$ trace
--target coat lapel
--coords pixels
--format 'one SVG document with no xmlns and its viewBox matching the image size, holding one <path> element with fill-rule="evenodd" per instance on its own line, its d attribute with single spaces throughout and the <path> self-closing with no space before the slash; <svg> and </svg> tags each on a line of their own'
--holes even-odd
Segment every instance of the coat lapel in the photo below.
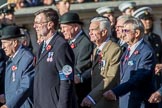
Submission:
<svg viewBox="0 0 162 108">
<path fill-rule="evenodd" d="M 125 53 L 126 55 L 127 50 L 126 50 L 121 59 L 120 71 L 121 79 L 122 79 L 125 74 L 125 71 L 127 67 L 128 69 L 130 65 L 136 65 L 136 61 L 135 63 L 137 57 L 140 53 L 144 45 L 144 41 L 142 41 L 137 47 L 130 57 L 129 58 L 127 62 L 123 65 L 123 62 L 125 58 Z"/>
<path fill-rule="evenodd" d="M 16 55 L 13 59 L 13 63 L 16 64 L 18 63 L 24 53 L 22 52 L 25 50 L 22 50 L 22 46 Z"/>
<path fill-rule="evenodd" d="M 57 33 L 53 36 L 53 37 L 49 44 L 47 46 L 45 51 L 41 54 L 41 48 L 43 47 L 40 47 L 39 54 L 38 53 L 38 58 L 36 59 L 38 59 L 36 63 L 36 66 L 48 53 L 49 52 L 50 52 L 56 41 L 59 36 Z M 48 46 L 52 47 L 48 49 L 47 47 L 50 47 Z M 42 44 L 43 44 L 43 43 L 42 42 Z M 40 55 L 40 56 L 39 57 L 39 55 Z"/>
<path fill-rule="evenodd" d="M 102 51 L 101 51 L 103 55 L 104 58 L 107 51 L 112 43 L 112 41 L 110 39 L 105 45 Z"/>
<path fill-rule="evenodd" d="M 122 77 L 124 72 L 123 69 L 123 64 L 127 50 L 123 53 L 123 54 L 120 60 L 120 79 Z"/>
<path fill-rule="evenodd" d="M 16 55 L 10 62 L 10 63 L 7 64 L 6 69 L 6 74 L 5 72 L 6 76 L 6 79 L 9 79 L 4 81 L 6 82 L 4 83 L 9 84 L 10 82 L 10 80 L 12 76 L 12 68 L 13 66 L 17 67 L 18 62 L 19 62 L 22 57 L 22 56 L 24 53 L 23 54 L 24 50 L 21 48 L 23 47 L 21 47 Z M 7 63 L 7 62 L 6 61 L 6 63 Z"/>
<path fill-rule="evenodd" d="M 129 60 L 135 59 L 135 58 L 141 51 L 144 46 L 144 41 L 142 41 L 135 50 L 132 55 L 131 55 Z"/>
<path fill-rule="evenodd" d="M 43 42 L 41 42 L 40 46 L 39 44 L 37 55 L 36 53 L 37 60 L 40 58 L 41 52 L 43 46 Z"/>
<path fill-rule="evenodd" d="M 107 41 L 104 47 L 101 52 L 102 55 L 104 58 L 105 54 L 110 46 L 112 42 L 110 39 L 108 42 Z M 99 56 L 95 61 L 95 57 L 97 48 L 95 48 L 93 55 L 93 67 L 96 66 L 99 60 Z"/>
<path fill-rule="evenodd" d="M 78 44 L 79 42 L 80 44 L 80 42 L 84 37 L 83 33 L 85 32 L 82 32 L 73 43 L 74 43 L 77 48 Z"/>
</svg>

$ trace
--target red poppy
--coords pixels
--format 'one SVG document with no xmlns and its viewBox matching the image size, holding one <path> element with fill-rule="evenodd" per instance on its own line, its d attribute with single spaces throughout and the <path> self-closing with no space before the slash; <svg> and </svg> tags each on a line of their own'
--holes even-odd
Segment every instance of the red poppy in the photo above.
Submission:
<svg viewBox="0 0 162 108">
<path fill-rule="evenodd" d="M 125 60 L 128 60 L 129 58 L 129 56 L 125 56 Z"/>
<path fill-rule="evenodd" d="M 72 49 L 76 47 L 74 43 L 73 42 L 70 46 Z"/>
<path fill-rule="evenodd" d="M 17 68 L 14 64 L 12 67 L 12 71 L 18 70 L 17 69 Z"/>
<path fill-rule="evenodd" d="M 98 55 L 101 57 L 103 56 L 101 52 L 100 51 Z"/>
<path fill-rule="evenodd" d="M 53 47 L 51 45 L 47 45 L 46 50 L 48 51 Z"/>
<path fill-rule="evenodd" d="M 134 53 L 135 55 L 139 54 L 139 51 L 137 49 Z"/>
<path fill-rule="evenodd" d="M 102 60 L 103 55 L 102 54 L 100 51 L 98 55 L 99 55 L 99 62 L 103 61 Z"/>
</svg>

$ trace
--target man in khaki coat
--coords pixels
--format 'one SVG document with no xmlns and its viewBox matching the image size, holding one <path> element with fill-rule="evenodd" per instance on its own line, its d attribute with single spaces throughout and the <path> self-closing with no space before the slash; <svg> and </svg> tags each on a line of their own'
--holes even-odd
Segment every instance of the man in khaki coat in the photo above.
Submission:
<svg viewBox="0 0 162 108">
<path fill-rule="evenodd" d="M 96 17 L 91 20 L 91 21 L 89 29 L 89 33 L 91 41 L 95 43 L 97 46 L 95 50 L 94 51 L 93 55 L 92 76 L 92 89 L 90 93 L 84 98 L 81 104 L 82 106 L 86 106 L 94 108 L 118 108 L 118 101 L 108 101 L 103 97 L 103 93 L 107 90 L 114 87 L 118 84 L 119 80 L 119 62 L 121 55 L 121 50 L 119 46 L 115 43 L 110 40 L 111 30 L 110 23 L 106 18 L 100 17 Z"/>
</svg>

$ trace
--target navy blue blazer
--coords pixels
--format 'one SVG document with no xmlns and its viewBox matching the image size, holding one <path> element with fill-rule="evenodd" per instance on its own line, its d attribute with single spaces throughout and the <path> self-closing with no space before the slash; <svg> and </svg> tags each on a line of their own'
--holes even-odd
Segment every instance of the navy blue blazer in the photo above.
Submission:
<svg viewBox="0 0 162 108">
<path fill-rule="evenodd" d="M 155 56 L 153 51 L 143 40 L 138 47 L 136 49 L 128 60 L 124 63 L 125 58 L 127 51 L 124 53 L 121 59 L 120 72 L 120 85 L 119 85 L 112 89 L 112 90 L 115 94 L 117 97 L 125 95 L 128 95 L 128 108 L 140 108 L 141 103 L 145 102 L 146 107 L 148 104 L 149 103 L 145 101 L 147 101 L 149 97 L 154 90 L 154 85 L 153 81 L 155 62 Z M 127 108 L 126 106 L 125 108 Z M 151 108 L 150 106 L 149 108 Z"/>
<path fill-rule="evenodd" d="M 57 33 L 53 36 L 53 37 L 49 44 L 50 45 L 47 45 L 46 49 L 41 55 L 41 49 L 42 45 L 41 43 L 39 51 L 37 55 L 36 66 L 36 72 L 34 80 L 34 108 L 76 108 L 76 102 L 75 96 L 73 79 L 74 77 L 74 73 L 73 69 L 74 65 L 74 55 L 72 50 L 67 42 Z M 66 64 L 67 67 L 67 65 L 71 67 L 72 69 L 72 73 L 71 73 L 65 77 L 64 78 L 64 73 L 62 73 Z M 67 73 L 68 71 L 70 69 L 67 69 Z"/>
<path fill-rule="evenodd" d="M 5 92 L 6 104 L 8 107 L 9 108 L 32 108 L 33 103 L 32 102 L 31 98 L 32 94 L 34 74 L 34 58 L 30 51 L 27 50 L 23 47 L 21 47 L 15 57 L 10 61 L 6 62 L 5 80 Z"/>
</svg>

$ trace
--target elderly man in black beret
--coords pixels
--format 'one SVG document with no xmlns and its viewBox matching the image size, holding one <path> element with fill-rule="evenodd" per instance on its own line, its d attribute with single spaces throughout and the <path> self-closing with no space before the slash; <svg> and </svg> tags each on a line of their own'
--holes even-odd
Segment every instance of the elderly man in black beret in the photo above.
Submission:
<svg viewBox="0 0 162 108">
<path fill-rule="evenodd" d="M 75 85 L 78 98 L 78 99 L 79 106 L 83 98 L 87 95 L 90 90 L 91 85 L 90 82 L 91 82 L 90 78 L 91 60 L 91 55 L 93 51 L 93 45 L 89 38 L 84 32 L 82 28 L 82 26 L 83 22 L 81 22 L 78 14 L 76 13 L 68 12 L 66 13 L 60 17 L 60 21 L 61 31 L 63 33 L 64 37 L 69 43 L 73 51 L 75 56 L 75 60 L 74 71 L 75 75 L 74 79 L 76 86 Z"/>
<path fill-rule="evenodd" d="M 5 76 L 5 90 L 4 94 L 5 98 L 4 99 L 4 105 L 0 107 L 1 108 L 32 108 L 32 102 L 30 96 L 31 98 L 32 93 L 32 89 L 34 73 L 34 58 L 31 52 L 24 48 L 24 47 L 21 43 L 21 39 L 22 35 L 18 26 L 14 25 L 11 25 L 4 27 L 1 32 L 1 36 L 0 38 L 2 42 L 2 47 L 9 58 L 7 62 L 6 61 Z"/>
</svg>

